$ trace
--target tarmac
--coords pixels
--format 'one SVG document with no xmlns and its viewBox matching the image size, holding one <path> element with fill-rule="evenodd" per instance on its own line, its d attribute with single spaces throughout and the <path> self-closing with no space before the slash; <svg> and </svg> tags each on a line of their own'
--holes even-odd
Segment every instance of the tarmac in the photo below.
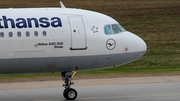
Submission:
<svg viewBox="0 0 180 101">
<path fill-rule="evenodd" d="M 76 83 L 72 87 L 77 90 L 78 94 L 78 98 L 74 101 L 180 101 L 180 76 L 159 76 L 157 77 L 137 77 L 117 78 L 95 79 L 88 79 L 72 80 Z M 1 83 L 0 86 L 0 101 L 66 101 L 63 96 L 63 92 L 64 88 L 62 87 L 63 81 L 59 80 L 57 81 L 51 81 L 29 82 L 23 82 L 5 83 Z"/>
<path fill-rule="evenodd" d="M 180 82 L 180 77 L 179 75 L 177 76 L 161 76 L 143 77 L 131 77 L 115 78 L 111 78 L 93 79 L 81 79 L 71 80 L 76 84 L 73 86 L 90 86 L 107 85 L 117 85 L 134 84 L 142 84 L 159 83 L 167 83 L 176 82 Z M 59 80 L 49 81 L 45 81 L 27 82 L 22 82 L 4 83 L 0 83 L 0 90 L 6 90 L 19 89 L 23 89 L 40 88 L 49 88 L 62 87 L 63 82 L 60 77 L 60 79 Z"/>
</svg>

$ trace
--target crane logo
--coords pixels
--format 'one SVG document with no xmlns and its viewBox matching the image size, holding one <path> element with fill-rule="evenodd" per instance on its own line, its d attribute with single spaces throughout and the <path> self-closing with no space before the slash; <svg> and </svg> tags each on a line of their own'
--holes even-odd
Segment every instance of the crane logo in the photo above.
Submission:
<svg viewBox="0 0 180 101">
<path fill-rule="evenodd" d="M 106 46 L 108 50 L 113 50 L 116 46 L 116 41 L 113 39 L 108 39 L 106 43 Z"/>
</svg>

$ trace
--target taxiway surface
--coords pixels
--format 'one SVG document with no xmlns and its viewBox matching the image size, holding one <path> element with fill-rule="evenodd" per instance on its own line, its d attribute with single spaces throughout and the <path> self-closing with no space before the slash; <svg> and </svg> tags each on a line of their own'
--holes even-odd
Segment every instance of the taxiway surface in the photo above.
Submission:
<svg viewBox="0 0 180 101">
<path fill-rule="evenodd" d="M 77 101 L 180 101 L 180 82 L 162 82 L 160 83 L 152 83 L 132 84 L 134 83 L 128 84 L 114 84 L 104 85 L 106 84 L 100 85 L 95 85 L 76 86 L 72 87 L 75 88 L 78 92 L 78 96 L 76 100 Z M 0 92 L 0 101 L 65 101 L 65 100 L 62 93 L 64 89 L 63 87 L 53 87 L 49 88 L 47 87 L 45 88 L 40 88 L 12 89 L 1 89 Z"/>
</svg>

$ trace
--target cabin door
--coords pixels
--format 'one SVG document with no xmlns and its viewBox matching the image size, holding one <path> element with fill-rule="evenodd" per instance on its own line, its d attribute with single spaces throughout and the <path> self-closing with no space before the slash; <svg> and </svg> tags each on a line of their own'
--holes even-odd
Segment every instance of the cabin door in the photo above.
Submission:
<svg viewBox="0 0 180 101">
<path fill-rule="evenodd" d="M 83 18 L 80 16 L 69 16 L 68 19 L 69 19 L 71 34 L 71 45 L 70 49 L 73 50 L 83 50 L 87 49 L 86 42 L 86 34 L 84 25 Z"/>
</svg>

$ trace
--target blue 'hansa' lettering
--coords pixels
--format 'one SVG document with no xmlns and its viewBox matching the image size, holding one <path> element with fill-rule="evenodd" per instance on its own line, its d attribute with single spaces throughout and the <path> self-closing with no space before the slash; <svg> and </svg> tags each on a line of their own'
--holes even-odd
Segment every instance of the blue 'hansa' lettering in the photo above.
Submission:
<svg viewBox="0 0 180 101">
<path fill-rule="evenodd" d="M 62 27 L 62 23 L 60 18 L 58 17 L 54 17 L 50 18 L 50 19 L 46 17 L 42 17 L 38 19 L 36 18 L 18 18 L 14 20 L 13 18 L 9 18 L 5 16 L 2 16 L 2 18 L 0 18 L 0 29 L 7 28 L 31 28 L 35 27 L 36 28 L 43 27 L 41 28 L 56 27 Z"/>
</svg>

